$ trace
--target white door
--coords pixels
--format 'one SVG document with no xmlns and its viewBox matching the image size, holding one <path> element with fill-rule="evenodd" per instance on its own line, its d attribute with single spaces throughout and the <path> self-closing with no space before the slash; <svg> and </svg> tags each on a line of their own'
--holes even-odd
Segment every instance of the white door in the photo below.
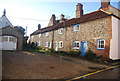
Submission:
<svg viewBox="0 0 120 81">
<path fill-rule="evenodd" d="M 0 37 L 1 39 L 2 37 L 2 41 L 0 41 L 0 49 L 3 50 L 16 50 L 17 46 L 17 38 L 12 36 L 4 36 Z"/>
</svg>

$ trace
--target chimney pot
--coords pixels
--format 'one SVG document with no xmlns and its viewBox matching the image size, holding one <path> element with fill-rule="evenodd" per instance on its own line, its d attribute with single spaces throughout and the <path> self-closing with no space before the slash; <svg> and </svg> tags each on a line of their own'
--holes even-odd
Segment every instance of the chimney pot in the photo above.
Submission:
<svg viewBox="0 0 120 81">
<path fill-rule="evenodd" d="M 42 29 L 41 28 L 41 25 L 39 23 L 38 25 L 38 30 Z"/>
</svg>

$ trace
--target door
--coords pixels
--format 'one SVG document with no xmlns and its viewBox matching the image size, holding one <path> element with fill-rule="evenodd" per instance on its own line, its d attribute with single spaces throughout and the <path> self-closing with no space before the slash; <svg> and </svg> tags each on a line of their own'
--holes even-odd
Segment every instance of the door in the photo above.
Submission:
<svg viewBox="0 0 120 81">
<path fill-rule="evenodd" d="M 81 56 L 84 56 L 86 53 L 86 48 L 87 42 L 85 41 L 81 41 L 81 49 L 80 47 L 81 52 Z"/>
</svg>

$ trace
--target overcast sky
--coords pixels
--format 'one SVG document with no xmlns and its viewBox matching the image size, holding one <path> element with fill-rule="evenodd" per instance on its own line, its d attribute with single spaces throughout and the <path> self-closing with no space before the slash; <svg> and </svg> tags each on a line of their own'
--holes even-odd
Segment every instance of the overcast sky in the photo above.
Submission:
<svg viewBox="0 0 120 81">
<path fill-rule="evenodd" d="M 91 12 L 99 9 L 101 4 L 100 1 L 101 0 L 91 0 L 91 3 L 90 0 L 1 0 L 0 3 L 0 16 L 4 15 L 3 14 L 3 10 L 6 9 L 6 15 L 7 17 L 11 22 L 14 26 L 20 25 L 21 26 L 24 28 L 26 28 L 27 25 L 27 33 L 28 31 L 27 35 L 28 35 L 35 31 L 36 29 L 37 31 L 37 25 L 40 24 L 41 24 L 42 28 L 47 26 L 50 18 L 52 14 L 55 14 L 58 19 L 60 15 L 60 14 L 64 14 L 66 18 L 71 18 L 75 17 L 76 5 L 77 3 L 81 3 L 83 4 L 84 14 L 89 13 Z M 120 0 L 111 0 L 111 5 L 112 5 L 117 8 L 118 8 L 118 1 Z"/>
</svg>

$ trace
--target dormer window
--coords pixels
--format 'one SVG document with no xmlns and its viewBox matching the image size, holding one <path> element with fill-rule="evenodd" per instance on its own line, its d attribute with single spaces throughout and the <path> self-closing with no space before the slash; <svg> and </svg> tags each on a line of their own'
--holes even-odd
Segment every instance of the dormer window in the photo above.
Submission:
<svg viewBox="0 0 120 81">
<path fill-rule="evenodd" d="M 73 25 L 73 31 L 79 31 L 80 29 L 80 24 L 75 24 L 77 25 Z"/>
<path fill-rule="evenodd" d="M 63 34 L 63 28 L 59 28 L 58 30 L 58 34 Z"/>
</svg>

